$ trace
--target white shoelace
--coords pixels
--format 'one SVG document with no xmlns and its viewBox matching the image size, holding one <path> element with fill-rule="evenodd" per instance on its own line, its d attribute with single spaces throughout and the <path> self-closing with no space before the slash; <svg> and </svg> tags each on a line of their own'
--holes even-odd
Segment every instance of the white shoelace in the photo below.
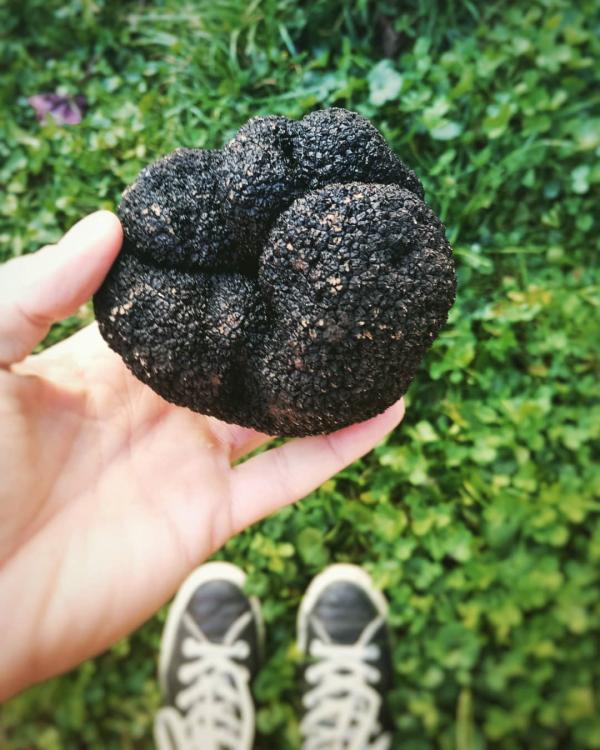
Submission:
<svg viewBox="0 0 600 750">
<path fill-rule="evenodd" d="M 188 613 L 182 619 L 189 633 L 182 641 L 182 652 L 187 662 L 180 666 L 177 677 L 186 687 L 179 692 L 175 700 L 176 708 L 171 707 L 160 709 L 155 722 L 155 740 L 160 750 L 244 750 L 251 748 L 254 734 L 254 710 L 248 683 L 250 678 L 248 670 L 234 660 L 248 657 L 249 647 L 246 642 L 236 639 L 252 617 L 248 611 L 232 624 L 221 643 L 214 643 L 207 640 Z"/>
<path fill-rule="evenodd" d="M 379 657 L 379 646 L 369 643 L 373 634 L 382 622 L 382 618 L 377 618 L 365 628 L 356 644 L 344 645 L 327 643 L 322 639 L 314 639 L 310 647 L 310 655 L 319 661 L 307 668 L 306 679 L 308 683 L 316 686 L 304 695 L 304 704 L 307 711 L 301 723 L 301 731 L 304 738 L 303 750 L 388 750 L 391 745 L 391 737 L 387 734 L 381 734 L 382 729 L 378 720 L 382 700 L 380 694 L 371 686 L 382 678 L 378 667 L 369 663 Z"/>
</svg>

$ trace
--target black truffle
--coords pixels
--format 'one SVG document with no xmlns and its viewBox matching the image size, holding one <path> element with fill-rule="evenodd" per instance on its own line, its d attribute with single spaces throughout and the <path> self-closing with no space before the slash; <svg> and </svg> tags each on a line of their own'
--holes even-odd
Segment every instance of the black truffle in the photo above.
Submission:
<svg viewBox="0 0 600 750">
<path fill-rule="evenodd" d="M 360 115 L 338 108 L 312 113 L 299 122 L 273 116 L 253 118 L 221 151 L 180 149 L 145 168 L 124 195 L 118 212 L 126 232 L 123 249 L 94 299 L 99 328 L 110 347 L 120 354 L 133 373 L 169 402 L 272 434 L 295 436 L 327 432 L 370 417 L 384 410 L 405 392 L 429 346 L 444 325 L 455 294 L 454 263 L 442 224 L 422 200 L 424 191 L 417 177 L 394 155 L 379 132 Z"/>
</svg>

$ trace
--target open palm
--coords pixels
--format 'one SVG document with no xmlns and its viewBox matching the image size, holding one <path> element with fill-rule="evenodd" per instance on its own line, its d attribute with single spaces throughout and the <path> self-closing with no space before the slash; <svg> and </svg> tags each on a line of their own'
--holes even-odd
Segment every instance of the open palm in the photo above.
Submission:
<svg viewBox="0 0 600 750">
<path fill-rule="evenodd" d="M 38 355 L 26 356 L 45 334 L 52 322 L 74 312 L 98 287 L 120 248 L 122 234 L 117 218 L 107 212 L 97 212 L 74 227 L 58 244 L 0 267 L 0 631 L 4 635 L 0 655 L 0 700 L 37 681 L 73 666 L 135 628 L 169 598 L 186 575 L 231 536 L 276 509 L 303 496 L 369 449 L 401 420 L 404 411 L 401 401 L 379 417 L 329 435 L 291 441 L 236 465 L 237 459 L 269 440 L 268 436 L 170 405 L 134 378 L 101 338 L 95 324 Z"/>
</svg>

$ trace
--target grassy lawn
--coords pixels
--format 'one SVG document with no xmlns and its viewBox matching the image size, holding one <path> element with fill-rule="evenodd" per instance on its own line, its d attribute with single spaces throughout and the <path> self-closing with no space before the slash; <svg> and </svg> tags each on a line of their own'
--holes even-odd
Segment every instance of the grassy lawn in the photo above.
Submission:
<svg viewBox="0 0 600 750">
<path fill-rule="evenodd" d="M 600 659 L 600 471 L 593 461 L 600 425 L 598 377 L 598 285 L 600 150 L 600 2 L 559 0 L 372 3 L 367 0 L 137 0 L 4 0 L 0 7 L 0 261 L 53 241 L 82 215 L 100 207 L 114 208 L 124 187 L 146 163 L 179 146 L 218 147 L 253 114 L 279 113 L 293 117 L 334 104 L 369 116 L 426 184 L 427 198 L 445 222 L 459 263 L 459 295 L 448 324 L 407 395 L 407 420 L 386 443 L 293 508 L 281 512 L 231 541 L 219 555 L 243 566 L 263 603 L 268 629 L 267 661 L 256 685 L 260 749 L 297 748 L 298 685 L 293 623 L 301 595 L 312 576 L 331 560 L 363 563 L 388 596 L 395 639 L 396 688 L 390 698 L 402 750 L 527 750 L 600 748 Z M 7 703 L 0 714 L 0 745 L 4 750 L 151 747 L 152 715 L 160 701 L 154 673 L 163 612 L 108 653 Z M 89 107 L 80 125 L 38 124 L 26 97 L 55 90 L 85 96 Z M 49 342 L 63 338 L 92 319 L 87 307 L 51 331 Z"/>
</svg>

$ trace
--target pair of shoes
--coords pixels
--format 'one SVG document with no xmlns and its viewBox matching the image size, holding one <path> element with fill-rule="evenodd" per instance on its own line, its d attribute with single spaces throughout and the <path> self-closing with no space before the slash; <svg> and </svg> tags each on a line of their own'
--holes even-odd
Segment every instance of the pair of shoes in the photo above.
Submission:
<svg viewBox="0 0 600 750">
<path fill-rule="evenodd" d="M 254 708 L 250 685 L 260 666 L 264 641 L 264 628 L 258 601 L 244 594 L 245 573 L 229 563 L 213 562 L 201 566 L 184 582 L 170 608 L 161 643 L 159 667 L 159 680 L 165 705 L 156 715 L 154 733 L 158 750 L 251 750 L 254 739 Z M 300 726 L 305 750 L 389 750 L 392 737 L 386 729 L 384 698 L 392 683 L 391 651 L 386 617 L 387 603 L 366 572 L 354 565 L 331 565 L 312 581 L 301 602 L 297 624 L 298 645 L 305 662 L 302 688 L 304 713 Z"/>
</svg>

